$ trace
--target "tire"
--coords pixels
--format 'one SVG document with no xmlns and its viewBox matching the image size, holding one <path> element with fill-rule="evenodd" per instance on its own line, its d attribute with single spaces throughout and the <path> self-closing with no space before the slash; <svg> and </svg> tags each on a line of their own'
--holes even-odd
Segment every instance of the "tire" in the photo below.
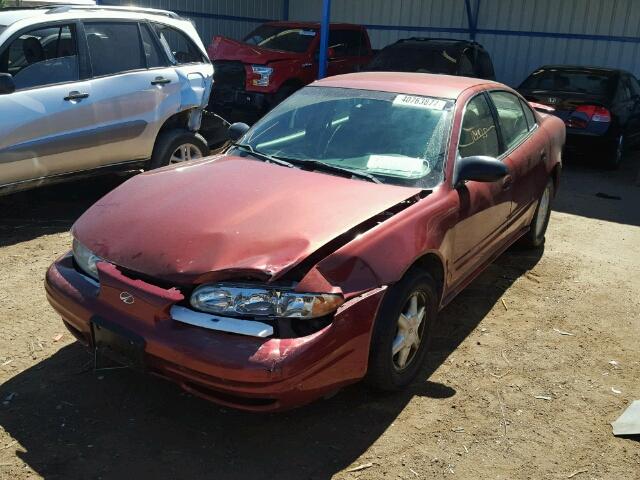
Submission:
<svg viewBox="0 0 640 480">
<path fill-rule="evenodd" d="M 209 155 L 209 148 L 206 141 L 200 134 L 182 129 L 177 129 L 164 132 L 159 135 L 153 150 L 152 157 L 149 163 L 149 168 L 153 169 L 184 161 L 205 157 Z M 182 155 L 182 160 L 179 159 Z"/>
<path fill-rule="evenodd" d="M 525 235 L 522 240 L 522 245 L 528 248 L 539 248 L 545 243 L 545 234 L 548 226 L 551 210 L 551 206 L 554 193 L 554 186 L 553 179 L 549 178 L 544 190 L 539 200 L 531 222 L 529 231 Z"/>
<path fill-rule="evenodd" d="M 623 134 L 619 134 L 606 151 L 606 164 L 607 168 L 611 170 L 615 170 L 619 168 L 622 161 L 624 157 L 625 149 L 625 139 Z"/>
<path fill-rule="evenodd" d="M 397 391 L 409 385 L 422 367 L 431 339 L 437 313 L 438 299 L 436 284 L 428 273 L 410 270 L 401 281 L 391 287 L 385 296 L 375 322 L 369 357 L 368 372 L 364 382 L 376 389 L 386 391 Z M 407 313 L 420 312 L 421 308 L 425 308 L 422 320 L 417 327 Z M 409 316 L 410 329 L 401 326 L 401 315 L 403 313 L 405 325 Z M 412 308 L 412 298 L 416 298 L 416 308 Z M 401 356 L 406 355 L 404 366 Z M 396 352 L 394 355 L 394 345 L 396 345 Z"/>
</svg>

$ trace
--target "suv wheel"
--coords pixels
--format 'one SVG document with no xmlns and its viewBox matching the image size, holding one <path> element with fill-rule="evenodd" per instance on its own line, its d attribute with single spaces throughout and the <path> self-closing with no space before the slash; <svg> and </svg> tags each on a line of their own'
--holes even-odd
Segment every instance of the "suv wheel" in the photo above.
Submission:
<svg viewBox="0 0 640 480">
<path fill-rule="evenodd" d="M 150 163 L 150 168 L 153 169 L 173 164 L 205 157 L 209 155 L 209 148 L 206 141 L 200 134 L 185 130 L 172 130 L 162 133 L 158 138 L 155 145 Z"/>
</svg>

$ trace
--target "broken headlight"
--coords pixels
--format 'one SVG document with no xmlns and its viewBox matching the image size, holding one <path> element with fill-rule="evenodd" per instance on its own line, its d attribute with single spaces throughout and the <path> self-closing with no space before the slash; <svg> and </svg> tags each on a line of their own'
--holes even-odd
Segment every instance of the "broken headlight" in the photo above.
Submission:
<svg viewBox="0 0 640 480">
<path fill-rule="evenodd" d="M 74 237 L 73 242 L 72 251 L 74 259 L 78 266 L 88 275 L 97 280 L 98 279 L 97 262 L 103 260 L 96 255 L 77 240 Z"/>
<path fill-rule="evenodd" d="M 199 310 L 225 316 L 258 316 L 309 319 L 325 316 L 335 311 L 344 301 L 343 296 L 330 294 L 300 293 L 285 288 L 258 286 L 242 284 L 228 284 L 220 283 L 203 285 L 197 288 L 193 293 L 190 300 L 191 305 Z"/>
</svg>

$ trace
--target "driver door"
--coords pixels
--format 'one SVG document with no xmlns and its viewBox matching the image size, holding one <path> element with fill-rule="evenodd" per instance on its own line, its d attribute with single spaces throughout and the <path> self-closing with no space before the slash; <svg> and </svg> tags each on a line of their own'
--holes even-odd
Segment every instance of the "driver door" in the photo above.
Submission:
<svg viewBox="0 0 640 480">
<path fill-rule="evenodd" d="M 496 249 L 500 233 L 505 228 L 511 207 L 510 177 L 508 176 L 496 182 L 487 182 L 467 181 L 456 189 L 459 200 L 459 218 L 454 228 L 453 249 L 454 258 L 453 279 L 454 285 L 462 281 L 488 261 Z M 457 161 L 466 157 L 481 155 L 498 158 L 500 154 L 500 144 L 495 117 L 485 94 L 481 93 L 469 101 L 464 111 L 459 141 Z"/>
</svg>

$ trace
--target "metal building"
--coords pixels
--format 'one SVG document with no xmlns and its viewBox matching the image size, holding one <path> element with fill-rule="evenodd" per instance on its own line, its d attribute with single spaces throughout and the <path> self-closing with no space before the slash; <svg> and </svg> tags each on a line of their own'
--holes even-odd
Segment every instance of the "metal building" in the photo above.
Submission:
<svg viewBox="0 0 640 480">
<path fill-rule="evenodd" d="M 331 5 L 331 21 L 361 23 L 368 27 L 374 48 L 380 48 L 400 38 L 415 36 L 458 38 L 474 38 L 489 51 L 493 59 L 498 80 L 516 86 L 527 74 L 540 65 L 552 63 L 607 66 L 625 68 L 640 77 L 640 0 L 332 0 Z M 137 5 L 171 9 L 194 20 L 206 44 L 216 34 L 240 38 L 263 21 L 282 19 L 321 21 L 323 0 L 133 0 Z M 132 4 L 131 0 L 101 0 L 105 4 Z"/>
</svg>

